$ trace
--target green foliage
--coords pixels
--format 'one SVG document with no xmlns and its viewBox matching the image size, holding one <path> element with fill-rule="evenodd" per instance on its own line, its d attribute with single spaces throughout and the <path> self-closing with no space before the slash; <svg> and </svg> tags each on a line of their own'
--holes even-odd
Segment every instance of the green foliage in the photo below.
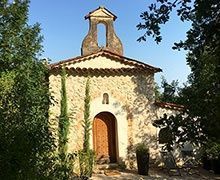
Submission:
<svg viewBox="0 0 220 180">
<path fill-rule="evenodd" d="M 220 79 L 218 71 L 216 65 L 217 64 L 212 61 L 216 62 L 220 58 L 215 57 L 216 55 L 208 54 L 205 52 L 199 58 L 200 64 L 196 70 L 190 75 L 189 80 L 190 86 L 183 88 L 181 95 L 181 100 L 184 105 L 188 108 L 187 117 L 189 119 L 196 119 L 199 125 L 199 128 L 203 130 L 202 133 L 202 141 L 205 143 L 208 139 L 216 142 L 220 143 L 220 133 L 219 135 L 220 127 L 220 120 L 219 122 L 220 116 L 220 90 L 218 86 L 220 85 L 219 80 Z"/>
<path fill-rule="evenodd" d="M 183 131 L 180 127 L 184 126 L 185 121 L 183 121 L 182 116 L 177 115 L 176 117 L 172 116 L 168 117 L 165 113 L 163 117 L 163 118 L 154 121 L 153 125 L 156 127 L 161 128 L 162 134 L 159 134 L 159 137 L 162 136 L 163 136 L 162 140 L 160 139 L 159 140 L 159 142 L 164 143 L 163 149 L 170 151 L 171 151 L 174 145 L 174 141 L 175 142 L 179 145 L 183 145 L 183 143 L 181 143 L 186 141 L 185 136 L 180 136 L 185 133 Z M 179 138 L 180 137 L 182 138 Z"/>
<path fill-rule="evenodd" d="M 48 110 L 50 102 L 47 77 L 48 76 L 48 72 L 47 68 L 41 61 L 37 60 L 37 55 L 41 51 L 41 47 L 40 43 L 43 38 L 39 35 L 40 29 L 38 24 L 31 26 L 27 25 L 28 16 L 28 7 L 29 1 L 22 0 L 17 0 L 12 3 L 6 0 L 0 1 L 0 90 L 0 179 L 44 179 L 50 176 L 53 162 L 52 155 L 53 150 L 55 149 L 54 140 L 48 126 Z"/>
<path fill-rule="evenodd" d="M 178 86 L 178 80 L 174 80 L 170 83 L 169 84 L 163 75 L 161 78 L 162 79 L 160 87 L 156 84 L 155 89 L 155 96 L 157 101 L 167 102 L 172 103 L 178 103 L 179 99 L 179 97 L 178 93 L 180 89 Z M 162 92 L 160 92 L 160 89 L 162 89 Z"/>
<path fill-rule="evenodd" d="M 17 0 L 12 3 L 8 0 L 1 0 L 0 3 L 0 58 L 0 72 L 6 71 L 19 68 L 25 63 L 27 63 L 31 60 L 36 59 L 36 56 L 40 53 L 42 48 L 41 44 L 42 38 L 39 34 L 40 30 L 39 24 L 37 24 L 30 26 L 27 24 L 28 20 L 28 14 L 29 0 Z"/>
<path fill-rule="evenodd" d="M 177 93 L 178 89 L 178 80 L 174 80 L 169 84 L 165 78 L 163 76 L 162 79 L 161 86 L 164 90 L 161 97 L 161 101 L 167 102 L 171 102 L 174 103 L 178 101 L 178 97 Z"/>
<path fill-rule="evenodd" d="M 166 128 L 161 128 L 159 132 L 159 136 L 158 134 L 159 138 L 159 143 L 164 144 L 168 143 L 172 143 L 173 139 L 172 131 L 171 131 L 169 127 L 164 127 Z M 168 147 L 167 149 L 169 149 Z"/>
<path fill-rule="evenodd" d="M 156 101 L 160 101 L 161 92 L 160 91 L 160 86 L 155 82 L 154 88 L 155 98 Z"/>
<path fill-rule="evenodd" d="M 64 180 L 74 178 L 78 177 L 77 176 L 74 172 L 74 168 L 76 161 L 75 162 L 77 154 L 75 153 L 68 153 L 66 156 L 62 157 L 61 157 L 63 154 L 60 155 L 60 153 L 56 158 L 56 162 L 53 173 L 52 179 L 55 179 L 60 180 L 60 179 Z"/>
<path fill-rule="evenodd" d="M 90 150 L 89 149 L 86 153 L 83 149 L 82 151 L 79 151 L 78 156 L 79 154 L 79 159 L 80 173 L 80 177 L 83 178 L 87 177 L 91 177 L 92 175 L 94 164 L 94 158 L 95 156 L 94 151 Z"/>
<path fill-rule="evenodd" d="M 207 154 L 208 158 L 211 159 L 216 159 L 220 158 L 220 143 L 212 142 L 214 141 L 209 141 L 204 148 L 205 154 Z"/>
<path fill-rule="evenodd" d="M 183 88 L 179 94 L 181 103 L 188 108 L 179 115 L 175 117 L 167 117 L 166 121 L 174 120 L 175 124 L 172 131 L 176 130 L 175 134 L 176 138 L 173 140 L 178 142 L 186 140 L 198 144 L 206 144 L 210 141 L 214 143 L 220 143 L 220 94 L 220 60 L 219 62 L 220 52 L 219 13 L 220 5 L 220 1 L 210 0 L 197 0 L 193 1 L 189 0 L 185 1 L 177 0 L 173 2 L 166 0 L 157 0 L 157 2 L 152 3 L 147 11 L 142 14 L 141 17 L 144 22 L 139 24 L 137 27 L 141 30 L 146 30 L 143 37 L 139 38 L 139 41 L 146 40 L 146 36 L 153 36 L 158 44 L 162 38 L 160 34 L 160 25 L 164 24 L 169 20 L 171 12 L 175 10 L 182 21 L 191 21 L 192 25 L 187 34 L 186 40 L 175 43 L 173 48 L 178 50 L 183 49 L 188 51 L 186 59 L 188 64 L 190 67 L 192 72 L 188 78 L 188 85 Z M 180 134 L 178 127 L 181 127 L 182 130 Z"/>
<path fill-rule="evenodd" d="M 220 4 L 219 1 L 213 0 L 194 0 L 196 1 L 188 0 L 178 0 L 174 1 L 168 0 L 156 0 L 150 4 L 145 12 L 141 13 L 140 17 L 142 21 L 137 26 L 138 30 L 145 31 L 143 35 L 137 41 L 146 41 L 147 36 L 152 36 L 157 43 L 161 42 L 162 38 L 161 33 L 161 25 L 165 24 L 169 21 L 171 12 L 176 10 L 177 15 L 180 17 L 181 21 L 192 21 L 192 27 L 187 33 L 187 40 L 183 43 L 189 45 L 189 47 L 183 47 L 190 50 L 191 43 L 192 44 L 202 45 L 203 43 L 210 42 L 214 43 L 212 40 L 218 41 L 218 20 Z M 182 47 L 183 42 L 179 43 Z"/>
<path fill-rule="evenodd" d="M 10 94 L 12 89 L 14 85 L 15 71 L 11 71 L 9 72 L 4 72 L 0 73 L 1 74 L 0 81 L 0 108 L 1 108 L 3 104 L 2 104 L 4 99 L 6 98 L 3 98 Z"/>
<path fill-rule="evenodd" d="M 85 94 L 84 105 L 84 118 L 83 122 L 84 134 L 83 148 L 80 152 L 79 150 L 80 176 L 82 178 L 87 177 L 91 177 L 93 169 L 94 163 L 94 152 L 90 149 L 90 145 L 89 141 L 91 129 L 90 110 L 90 79 L 88 78 L 86 82 Z"/>
<path fill-rule="evenodd" d="M 58 163 L 56 169 L 56 177 L 60 179 L 68 179 L 73 176 L 73 170 L 74 162 L 76 154 L 68 154 L 67 151 L 68 140 L 69 126 L 69 121 L 68 110 L 67 101 L 66 82 L 66 71 L 64 66 L 61 71 L 61 100 L 60 105 L 61 103 L 59 122 L 59 141 L 58 152 L 59 150 L 58 159 Z"/>
<path fill-rule="evenodd" d="M 62 68 L 61 77 L 61 108 L 59 120 L 59 151 L 60 155 L 65 157 L 67 152 L 68 135 L 69 131 L 69 119 L 67 109 L 67 101 L 66 84 L 66 73 L 65 68 Z"/>
<path fill-rule="evenodd" d="M 200 121 L 196 119 L 192 120 L 184 113 L 181 113 L 175 116 L 167 116 L 165 113 L 164 116 L 158 120 L 155 120 L 153 124 L 156 127 L 163 129 L 168 129 L 167 140 L 165 143 L 163 148 L 169 151 L 173 149 L 174 145 L 181 147 L 183 146 L 185 142 L 190 142 L 193 144 L 199 145 L 201 142 L 205 140 L 204 133 L 203 135 L 203 130 L 200 125 Z"/>
<path fill-rule="evenodd" d="M 0 146 L 0 170 L 5 173 L 0 175 L 4 180 L 4 177 L 15 179 L 33 179 L 38 176 L 41 177 L 48 174 L 47 173 L 50 169 L 47 165 L 50 161 L 51 153 L 54 147 L 52 136 L 48 128 L 48 116 L 49 94 L 45 77 L 46 69 L 43 64 L 36 62 L 32 62 L 32 63 L 25 65 L 21 69 L 21 71 L 17 72 L 14 81 L 14 85 L 8 94 L 2 98 L 2 104 L 0 110 L 0 137 L 1 141 Z"/>
<path fill-rule="evenodd" d="M 84 134 L 83 149 L 85 152 L 89 151 L 90 147 L 89 141 L 91 129 L 90 112 L 90 80 L 88 79 L 87 78 L 85 91 L 84 108 L 84 118 L 83 122 Z"/>
<path fill-rule="evenodd" d="M 138 144 L 136 148 L 136 152 L 141 153 L 149 153 L 149 148 L 146 144 L 142 143 L 141 143 L 139 144 Z"/>
</svg>

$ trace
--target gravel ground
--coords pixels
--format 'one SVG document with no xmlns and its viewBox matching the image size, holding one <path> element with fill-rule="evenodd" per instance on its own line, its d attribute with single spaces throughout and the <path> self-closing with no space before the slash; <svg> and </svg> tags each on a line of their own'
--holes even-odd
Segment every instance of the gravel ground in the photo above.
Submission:
<svg viewBox="0 0 220 180">
<path fill-rule="evenodd" d="M 162 169 L 152 169 L 152 167 L 149 171 L 149 176 L 142 176 L 137 174 L 137 172 L 133 171 L 113 171 L 112 174 L 110 170 L 104 172 L 103 170 L 102 174 L 93 174 L 92 178 L 89 179 L 94 180 L 139 180 L 146 180 L 144 179 L 151 180 L 163 180 L 186 180 L 184 179 L 191 180 L 201 180 L 205 179 L 210 180 L 220 180 L 220 175 L 216 175 L 213 173 L 200 168 L 195 169 L 188 171 L 181 169 L 181 176 L 170 176 Z"/>
</svg>

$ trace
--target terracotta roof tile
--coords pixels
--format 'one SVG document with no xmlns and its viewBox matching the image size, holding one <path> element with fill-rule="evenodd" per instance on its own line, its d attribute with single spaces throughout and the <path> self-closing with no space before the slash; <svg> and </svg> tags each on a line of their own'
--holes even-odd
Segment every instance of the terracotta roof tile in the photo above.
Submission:
<svg viewBox="0 0 220 180">
<path fill-rule="evenodd" d="M 115 75 L 125 73 L 137 73 L 146 72 L 146 69 L 142 68 L 120 68 L 116 69 L 112 68 L 78 68 L 80 67 L 74 68 L 75 67 L 67 68 L 66 66 L 66 70 L 72 73 L 85 74 L 98 74 L 96 75 L 100 74 L 107 75 L 113 74 Z M 52 71 L 61 72 L 61 66 L 57 66 L 59 67 L 54 67 L 54 68 L 50 70 Z"/>
<path fill-rule="evenodd" d="M 56 63 L 50 64 L 50 68 L 52 69 L 62 65 L 67 65 L 75 63 L 82 61 L 86 61 L 86 60 L 100 56 L 104 56 L 116 59 L 117 61 L 127 65 L 131 65 L 138 69 L 143 69 L 148 70 L 155 73 L 158 72 L 163 71 L 159 68 L 157 68 L 149 65 L 145 63 L 141 62 L 137 60 L 126 57 L 120 55 L 107 50 L 102 49 L 94 53 L 88 55 L 82 56 L 80 56 L 73 58 L 61 61 Z"/>
<path fill-rule="evenodd" d="M 180 110 L 180 111 L 185 109 L 185 106 L 178 104 L 173 103 L 163 102 L 156 101 L 155 104 L 155 105 L 160 107 L 165 108 L 176 110 Z"/>
</svg>

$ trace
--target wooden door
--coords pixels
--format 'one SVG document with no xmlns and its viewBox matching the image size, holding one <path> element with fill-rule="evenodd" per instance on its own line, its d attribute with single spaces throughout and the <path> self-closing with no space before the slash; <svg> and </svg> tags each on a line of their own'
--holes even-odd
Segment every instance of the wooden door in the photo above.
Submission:
<svg viewBox="0 0 220 180">
<path fill-rule="evenodd" d="M 94 149 L 96 153 L 97 162 L 104 163 L 112 162 L 110 163 L 116 162 L 116 148 L 115 121 L 115 117 L 111 113 L 105 112 L 101 112 L 103 113 L 99 113 L 94 119 L 93 126 L 93 141 Z"/>
</svg>

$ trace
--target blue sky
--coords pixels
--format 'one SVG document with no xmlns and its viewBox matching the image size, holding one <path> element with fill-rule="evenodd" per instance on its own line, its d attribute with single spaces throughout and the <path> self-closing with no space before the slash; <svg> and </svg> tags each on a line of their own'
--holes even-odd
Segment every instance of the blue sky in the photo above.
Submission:
<svg viewBox="0 0 220 180">
<path fill-rule="evenodd" d="M 41 24 L 42 31 L 41 32 L 44 37 L 43 45 L 44 47 L 44 51 L 42 57 L 50 58 L 54 62 L 55 62 L 80 55 L 81 43 L 88 31 L 88 21 L 83 18 L 89 12 L 101 6 L 104 6 L 118 17 L 116 20 L 114 25 L 116 33 L 123 43 L 124 51 L 124 56 L 136 59 L 138 60 L 163 69 L 163 73 L 157 73 L 156 80 L 158 83 L 162 74 L 169 81 L 178 79 L 180 83 L 185 82 L 190 71 L 188 66 L 186 65 L 185 56 L 186 52 L 182 51 L 176 51 L 172 50 L 173 43 L 185 39 L 185 33 L 189 28 L 189 24 L 183 23 L 173 14 L 171 21 L 162 27 L 162 32 L 163 38 L 162 42 L 158 46 L 150 37 L 146 42 L 140 43 L 135 40 L 144 32 L 138 32 L 136 26 L 140 21 L 140 15 L 148 6 L 153 0 L 130 0 L 128 1 L 122 0 L 64 0 L 31 0 L 29 12 L 29 23 L 33 24 L 37 22 Z"/>
</svg>

